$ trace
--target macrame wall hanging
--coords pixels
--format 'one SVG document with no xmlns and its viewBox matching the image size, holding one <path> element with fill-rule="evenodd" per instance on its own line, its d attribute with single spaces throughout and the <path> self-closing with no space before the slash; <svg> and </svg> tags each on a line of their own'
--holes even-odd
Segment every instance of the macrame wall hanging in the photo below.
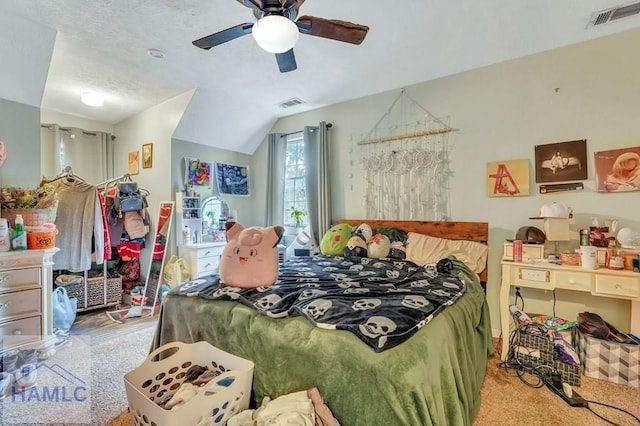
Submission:
<svg viewBox="0 0 640 426">
<path fill-rule="evenodd" d="M 371 130 L 359 140 L 352 156 L 352 164 L 354 154 L 363 169 L 364 189 L 363 199 L 366 217 L 374 219 L 403 220 L 447 220 L 449 216 L 449 195 L 448 180 L 452 173 L 449 167 L 449 151 L 448 136 L 453 130 L 445 120 L 437 118 L 410 97 L 403 90 Z"/>
</svg>

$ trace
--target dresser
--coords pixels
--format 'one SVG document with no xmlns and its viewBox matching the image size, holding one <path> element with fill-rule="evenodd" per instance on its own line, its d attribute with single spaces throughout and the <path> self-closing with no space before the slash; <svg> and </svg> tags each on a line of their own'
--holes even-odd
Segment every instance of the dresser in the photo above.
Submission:
<svg viewBox="0 0 640 426">
<path fill-rule="evenodd" d="M 53 337 L 52 318 L 52 278 L 53 256 L 59 249 L 53 248 L 42 250 L 31 250 L 0 253 L 0 352 L 4 352 L 10 349 L 36 342 L 45 341 Z"/>
<path fill-rule="evenodd" d="M 192 279 L 211 274 L 217 273 L 220 259 L 223 249 L 227 242 L 206 242 L 208 243 L 187 244 L 178 247 L 179 256 L 185 260 L 189 268 Z"/>
<path fill-rule="evenodd" d="M 612 298 L 631 300 L 631 315 L 630 324 L 625 327 L 620 327 L 621 330 L 627 330 L 636 335 L 640 335 L 640 273 L 627 270 L 612 270 L 601 267 L 595 270 L 587 269 L 577 266 L 558 265 L 540 261 L 524 262 L 502 261 L 501 266 L 500 311 L 502 338 L 501 358 L 505 361 L 508 351 L 511 318 L 509 298 L 512 286 L 523 288 L 532 288 L 546 290 L 562 289 L 589 293 L 594 296 Z"/>
</svg>

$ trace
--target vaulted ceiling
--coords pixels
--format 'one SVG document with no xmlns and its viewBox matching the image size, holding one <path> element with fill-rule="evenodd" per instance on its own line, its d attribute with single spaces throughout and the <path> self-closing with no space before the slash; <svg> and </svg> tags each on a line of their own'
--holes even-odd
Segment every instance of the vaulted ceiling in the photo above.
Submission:
<svg viewBox="0 0 640 426">
<path fill-rule="evenodd" d="M 208 50 L 197 49 L 191 41 L 243 22 L 255 22 L 252 11 L 236 0 L 98 0 L 87 2 L 64 0 L 1 0 L 0 5 L 0 97 L 113 125 L 181 93 L 196 89 L 176 137 L 198 143 L 251 154 L 278 118 L 325 106 L 612 34 L 640 26 L 640 14 L 595 26 L 589 24 L 595 12 L 622 5 L 614 0 L 579 0 L 558 2 L 554 0 L 492 0 L 370 1 L 306 0 L 299 10 L 301 14 L 348 21 L 371 27 L 361 46 L 301 34 L 295 48 L 298 70 L 280 74 L 273 54 L 261 50 L 249 34 Z M 80 92 L 92 89 L 106 96 L 103 108 L 87 107 L 80 102 Z M 284 109 L 279 104 L 294 97 L 304 102 L 300 105 Z M 153 58 L 148 52 L 150 48 L 164 52 L 164 59 Z"/>
</svg>

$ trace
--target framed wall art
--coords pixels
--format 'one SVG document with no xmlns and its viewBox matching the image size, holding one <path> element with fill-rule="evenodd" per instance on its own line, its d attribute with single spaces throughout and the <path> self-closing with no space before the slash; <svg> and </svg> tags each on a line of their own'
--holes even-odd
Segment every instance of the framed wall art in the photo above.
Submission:
<svg viewBox="0 0 640 426">
<path fill-rule="evenodd" d="M 196 158 L 185 158 L 185 178 L 187 186 L 193 186 L 211 188 L 212 184 L 212 164 L 209 162 L 202 161 Z"/>
<path fill-rule="evenodd" d="M 128 157 L 128 173 L 132 175 L 135 175 L 139 173 L 139 151 L 132 151 L 134 152 L 129 152 Z"/>
<path fill-rule="evenodd" d="M 222 163 L 216 163 L 215 169 L 216 179 L 218 190 L 221 195 L 226 195 L 249 196 L 249 170 L 247 166 L 234 165 Z"/>
<path fill-rule="evenodd" d="M 535 146 L 535 165 L 536 183 L 560 182 L 574 180 L 587 180 L 587 155 L 586 140 L 576 140 Z"/>
<path fill-rule="evenodd" d="M 153 144 L 151 143 L 147 143 L 142 145 L 142 167 L 145 168 L 152 168 L 153 152 Z"/>
<path fill-rule="evenodd" d="M 640 191 L 640 147 L 633 147 L 605 151 L 595 152 L 594 155 L 596 175 L 596 187 L 598 192 L 623 192 Z"/>
<path fill-rule="evenodd" d="M 502 197 L 525 196 L 529 195 L 530 190 L 529 185 L 530 176 L 529 171 L 529 159 L 521 159 L 519 160 L 508 160 L 491 162 L 487 163 L 486 172 L 486 188 L 487 196 L 492 197 Z"/>
</svg>

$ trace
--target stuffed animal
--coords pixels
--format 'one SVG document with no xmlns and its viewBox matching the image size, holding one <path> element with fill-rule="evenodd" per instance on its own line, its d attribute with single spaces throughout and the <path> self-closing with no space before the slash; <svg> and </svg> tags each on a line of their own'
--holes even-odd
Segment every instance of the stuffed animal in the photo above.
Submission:
<svg viewBox="0 0 640 426">
<path fill-rule="evenodd" d="M 348 241 L 355 227 L 345 223 L 332 226 L 324 235 L 320 244 L 320 250 L 323 255 L 332 256 L 342 256 Z"/>
<path fill-rule="evenodd" d="M 368 257 L 367 243 L 365 238 L 359 230 L 355 230 L 351 235 L 343 252 L 344 257 Z"/>
<path fill-rule="evenodd" d="M 391 243 L 388 237 L 380 233 L 376 233 L 378 234 L 373 235 L 369 244 L 368 249 L 369 257 L 374 258 L 384 258 L 388 257 L 391 247 Z"/>
<path fill-rule="evenodd" d="M 373 232 L 371 226 L 366 223 L 362 223 L 357 227 L 355 232 L 359 232 L 363 237 L 366 243 L 369 244 L 370 241 L 373 234 Z"/>
<path fill-rule="evenodd" d="M 279 264 L 279 253 L 276 247 L 284 232 L 283 226 L 274 226 L 266 228 L 256 227 L 245 228 L 236 222 L 226 233 L 227 237 L 227 243 L 222 253 L 219 268 L 219 274 L 221 282 L 228 286 L 250 288 L 274 285 L 278 278 Z"/>
</svg>

